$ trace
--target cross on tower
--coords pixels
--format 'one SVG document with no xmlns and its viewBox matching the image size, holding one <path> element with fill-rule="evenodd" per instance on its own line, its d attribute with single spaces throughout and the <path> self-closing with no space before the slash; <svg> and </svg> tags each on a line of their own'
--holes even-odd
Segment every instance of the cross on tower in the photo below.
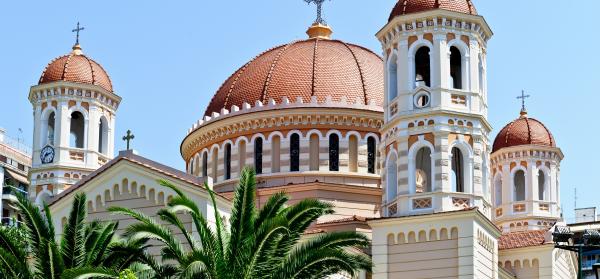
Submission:
<svg viewBox="0 0 600 279">
<path fill-rule="evenodd" d="M 322 17 L 322 4 L 327 0 L 303 0 L 306 2 L 310 5 L 310 4 L 314 3 L 317 7 L 317 16 L 315 22 L 316 23 L 326 25 L 326 23 L 324 19 Z"/>
<path fill-rule="evenodd" d="M 134 139 L 135 137 L 131 132 L 130 130 L 127 130 L 127 132 L 126 136 L 123 137 L 123 140 L 126 141 L 127 150 L 130 150 L 130 141 Z"/>
<path fill-rule="evenodd" d="M 76 29 L 73 29 L 72 32 L 76 32 L 76 45 L 80 44 L 79 43 L 79 32 L 85 29 L 83 28 L 85 27 L 80 27 L 80 23 L 78 22 L 77 21 L 77 25 Z"/>
<path fill-rule="evenodd" d="M 525 95 L 525 91 L 523 90 L 522 89 L 521 95 L 517 97 L 517 99 L 521 99 L 522 105 L 522 110 L 521 110 L 522 112 L 526 111 L 525 104 L 525 99 L 531 97 L 530 95 Z"/>
</svg>

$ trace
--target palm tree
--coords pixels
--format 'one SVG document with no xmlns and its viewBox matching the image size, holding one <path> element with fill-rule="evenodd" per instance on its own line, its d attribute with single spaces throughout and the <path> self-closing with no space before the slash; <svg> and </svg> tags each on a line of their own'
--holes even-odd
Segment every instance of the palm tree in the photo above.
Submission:
<svg viewBox="0 0 600 279">
<path fill-rule="evenodd" d="M 289 197 L 283 193 L 273 195 L 260 211 L 256 207 L 256 185 L 254 171 L 247 168 L 242 171 L 239 184 L 235 191 L 228 230 L 223 222 L 216 205 L 214 192 L 205 185 L 213 203 L 215 224 L 211 225 L 195 203 L 175 186 L 166 181 L 159 181 L 160 184 L 173 190 L 177 195 L 169 201 L 168 206 L 158 211 L 158 217 L 168 225 L 162 225 L 156 220 L 137 211 L 121 207 L 112 207 L 110 211 L 135 218 L 139 222 L 127 227 L 124 236 L 130 241 L 141 241 L 145 243 L 155 239 L 162 243 L 161 257 L 163 263 L 157 266 L 172 272 L 168 275 L 160 270 L 154 276 L 158 278 L 209 278 L 213 279 L 230 278 L 271 278 L 275 279 L 298 278 L 320 278 L 339 273 L 355 276 L 359 270 L 370 271 L 372 264 L 370 258 L 360 251 L 370 245 L 367 237 L 356 232 L 332 232 L 303 238 L 305 230 L 321 216 L 333 213 L 333 208 L 331 204 L 312 199 L 306 199 L 286 208 Z M 185 228 L 183 221 L 179 217 L 183 214 L 187 214 L 191 217 L 197 236 Z M 174 229 L 182 233 L 182 237 L 176 237 Z"/>
<path fill-rule="evenodd" d="M 85 222 L 86 214 L 86 195 L 82 193 L 75 196 L 71 212 L 59 241 L 57 242 L 51 214 L 48 208 L 45 204 L 43 212 L 26 197 L 22 195 L 17 195 L 17 206 L 20 214 L 24 221 L 24 226 L 21 237 L 17 236 L 12 229 L 0 229 L 0 278 L 43 278 L 56 279 L 61 278 L 118 277 L 118 272 L 125 269 L 136 262 L 144 262 L 145 255 L 139 251 L 143 246 L 139 243 L 114 240 L 118 222 Z"/>
</svg>

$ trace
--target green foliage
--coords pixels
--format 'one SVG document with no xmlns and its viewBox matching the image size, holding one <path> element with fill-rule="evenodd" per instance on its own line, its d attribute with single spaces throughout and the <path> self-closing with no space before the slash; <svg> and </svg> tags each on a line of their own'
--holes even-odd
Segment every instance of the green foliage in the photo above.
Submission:
<svg viewBox="0 0 600 279">
<path fill-rule="evenodd" d="M 0 278 L 47 278 L 51 279 L 66 278 L 118 278 L 118 272 L 137 262 L 144 261 L 143 247 L 141 243 L 135 243 L 118 240 L 114 237 L 118 224 L 114 222 L 103 223 L 97 222 L 86 223 L 85 219 L 87 214 L 85 205 L 86 199 L 85 194 L 80 193 L 75 196 L 72 208 L 61 237 L 57 242 L 55 238 L 55 232 L 49 208 L 45 205 L 43 211 L 23 195 L 17 194 L 17 206 L 24 225 L 22 228 L 0 228 Z"/>
<path fill-rule="evenodd" d="M 119 274 L 119 279 L 137 279 L 137 278 L 134 273 L 134 272 L 129 269 L 127 269 L 123 271 Z"/>
<path fill-rule="evenodd" d="M 127 241 L 145 244 L 155 241 L 162 243 L 161 256 L 164 263 L 159 263 L 148 256 L 142 263 L 131 268 L 139 278 L 188 278 L 237 279 L 264 278 L 268 279 L 307 278 L 323 278 L 340 272 L 354 277 L 360 270 L 370 271 L 372 266 L 371 259 L 360 251 L 370 244 L 366 236 L 353 231 L 345 232 L 326 233 L 309 237 L 304 235 L 305 230 L 321 216 L 333 213 L 333 208 L 331 204 L 312 199 L 303 200 L 294 205 L 286 207 L 289 197 L 282 193 L 273 195 L 260 211 L 256 206 L 256 181 L 254 172 L 247 168 L 242 171 L 239 184 L 235 191 L 229 226 L 221 222 L 224 218 L 219 213 L 214 191 L 205 186 L 212 200 L 215 224 L 211 224 L 196 203 L 167 181 L 159 181 L 160 184 L 171 189 L 178 194 L 170 200 L 167 207 L 157 213 L 160 222 L 137 211 L 120 207 L 109 208 L 112 212 L 126 215 L 139 221 L 127 228 L 124 235 Z M 191 217 L 194 234 L 190 230 L 181 219 L 181 215 Z M 146 254 L 149 246 L 144 246 L 142 254 Z"/>
</svg>

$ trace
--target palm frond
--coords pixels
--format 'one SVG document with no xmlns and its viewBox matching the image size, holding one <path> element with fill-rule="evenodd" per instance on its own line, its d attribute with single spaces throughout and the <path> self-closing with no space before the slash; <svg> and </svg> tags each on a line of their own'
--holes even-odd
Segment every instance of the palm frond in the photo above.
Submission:
<svg viewBox="0 0 600 279">
<path fill-rule="evenodd" d="M 99 278 L 119 278 L 119 273 L 111 269 L 102 267 L 78 267 L 76 268 L 68 269 L 62 274 L 61 279 L 78 279 Z"/>
<path fill-rule="evenodd" d="M 72 208 L 68 220 L 64 226 L 61 244 L 61 252 L 65 266 L 68 269 L 82 266 L 85 260 L 85 225 L 84 225 L 86 214 L 85 194 L 79 192 L 74 199 Z"/>
</svg>

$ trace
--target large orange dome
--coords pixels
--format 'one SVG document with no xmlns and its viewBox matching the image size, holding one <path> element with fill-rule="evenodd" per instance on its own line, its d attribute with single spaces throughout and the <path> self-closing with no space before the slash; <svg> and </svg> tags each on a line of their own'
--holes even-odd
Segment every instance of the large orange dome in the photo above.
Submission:
<svg viewBox="0 0 600 279">
<path fill-rule="evenodd" d="M 477 12 L 471 0 L 399 0 L 393 9 L 390 15 L 389 20 L 390 21 L 397 16 L 437 9 L 441 9 L 474 15 L 477 15 Z"/>
<path fill-rule="evenodd" d="M 504 148 L 522 145 L 532 145 L 552 147 L 556 147 L 556 144 L 552 134 L 543 123 L 535 119 L 528 117 L 526 113 L 523 112 L 521 116 L 504 127 L 499 133 L 495 139 L 492 153 Z"/>
<path fill-rule="evenodd" d="M 75 45 L 71 53 L 57 58 L 51 61 L 44 70 L 39 80 L 38 84 L 42 84 L 59 81 L 63 81 L 96 85 L 110 92 L 113 92 L 112 84 L 108 75 L 101 65 L 84 55 L 83 54 L 79 45 Z"/>
<path fill-rule="evenodd" d="M 302 97 L 304 101 L 309 101 L 312 96 L 316 96 L 318 102 L 323 103 L 329 95 L 333 101 L 339 101 L 345 96 L 349 102 L 356 102 L 360 104 L 367 104 L 372 101 L 379 106 L 383 106 L 384 84 L 383 63 L 381 57 L 366 48 L 336 40 L 317 38 L 311 38 L 306 40 L 298 41 L 273 48 L 261 54 L 236 71 L 232 76 L 227 79 L 213 97 L 208 106 L 205 115 L 217 112 L 224 108 L 229 110 L 233 105 L 241 107 L 244 102 L 254 105 L 257 100 L 265 103 L 271 98 L 280 104 L 285 96 L 294 103 L 298 97 Z"/>
</svg>

